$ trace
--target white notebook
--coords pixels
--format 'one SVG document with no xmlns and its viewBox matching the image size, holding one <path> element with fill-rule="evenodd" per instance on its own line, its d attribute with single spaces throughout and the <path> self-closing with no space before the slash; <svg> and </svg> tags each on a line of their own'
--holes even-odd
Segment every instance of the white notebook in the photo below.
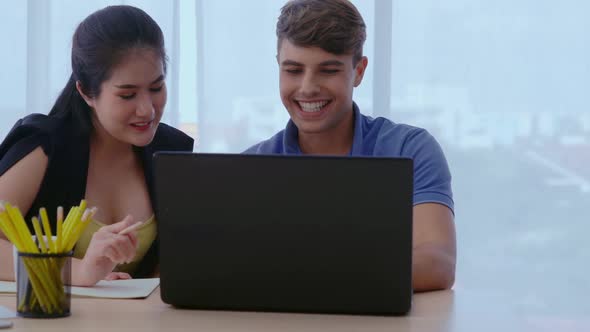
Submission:
<svg viewBox="0 0 590 332">
<path fill-rule="evenodd" d="M 0 306 L 0 319 L 14 318 L 18 316 L 17 315 L 16 312 L 10 309 L 3 306 Z"/>
<path fill-rule="evenodd" d="M 147 298 L 156 288 L 160 282 L 159 278 L 146 278 L 144 279 L 131 279 L 127 280 L 99 281 L 95 286 L 89 287 L 71 287 L 71 292 L 72 296 L 79 297 L 112 298 L 126 299 L 131 298 Z M 0 294 L 5 294 L 16 293 L 16 283 L 14 282 L 0 281 Z"/>
</svg>

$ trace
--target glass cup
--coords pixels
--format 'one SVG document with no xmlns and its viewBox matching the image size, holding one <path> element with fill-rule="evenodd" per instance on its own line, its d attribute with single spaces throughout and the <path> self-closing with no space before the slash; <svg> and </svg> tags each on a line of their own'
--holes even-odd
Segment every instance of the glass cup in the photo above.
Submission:
<svg viewBox="0 0 590 332">
<path fill-rule="evenodd" d="M 30 318 L 50 318 L 65 317 L 70 315 L 71 299 L 71 263 L 73 252 L 58 254 L 45 253 L 35 254 L 18 252 L 16 268 L 17 282 L 17 312 L 19 316 Z"/>
</svg>

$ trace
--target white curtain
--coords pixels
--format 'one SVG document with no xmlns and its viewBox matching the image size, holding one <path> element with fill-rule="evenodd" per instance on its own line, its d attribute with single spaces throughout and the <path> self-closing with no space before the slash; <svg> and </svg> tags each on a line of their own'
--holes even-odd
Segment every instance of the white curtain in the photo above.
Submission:
<svg viewBox="0 0 590 332">
<path fill-rule="evenodd" d="M 582 0 L 547 1 L 417 0 L 354 0 L 369 26 L 365 52 L 371 61 L 363 84 L 355 92 L 355 98 L 364 113 L 424 127 L 434 134 L 444 148 L 453 174 L 459 251 L 457 288 L 489 286 L 491 290 L 519 289 L 527 300 L 535 301 L 536 290 L 543 289 L 549 300 L 538 302 L 541 311 L 554 302 L 569 306 L 565 292 L 576 290 L 590 294 L 587 277 L 590 272 L 590 247 L 587 243 L 590 199 L 590 49 L 588 41 L 590 2 Z M 198 152 L 238 152 L 282 129 L 288 118 L 279 98 L 274 27 L 283 0 L 180 0 L 174 1 L 140 0 L 123 2 L 144 8 L 164 29 L 170 60 L 170 99 L 164 120 L 181 128 L 198 139 Z M 27 0 L 0 2 L 0 37 L 4 45 L 0 58 L 0 139 L 16 119 L 30 112 L 47 112 L 69 75 L 70 40 L 76 24 L 95 9 L 124 1 Z"/>
<path fill-rule="evenodd" d="M 38 0 L 16 1 L 1 0 L 0 5 L 0 36 L 4 43 L 0 57 L 0 90 L 2 94 L 0 101 L 0 138 L 3 138 L 16 120 L 30 113 L 47 113 L 69 77 L 71 71 L 70 62 L 71 38 L 78 23 L 91 13 L 108 5 L 125 4 L 137 5 L 148 12 L 161 26 L 164 32 L 171 61 L 178 67 L 179 50 L 171 47 L 178 33 L 174 22 L 175 6 L 179 1 L 159 1 L 155 0 L 133 1 L 94 0 L 90 1 L 62 0 Z M 169 74 L 167 83 L 178 90 L 178 79 Z M 178 108 L 178 98 L 173 97 L 171 103 L 175 110 L 170 112 L 174 115 Z M 171 120 L 168 114 L 166 120 Z"/>
</svg>

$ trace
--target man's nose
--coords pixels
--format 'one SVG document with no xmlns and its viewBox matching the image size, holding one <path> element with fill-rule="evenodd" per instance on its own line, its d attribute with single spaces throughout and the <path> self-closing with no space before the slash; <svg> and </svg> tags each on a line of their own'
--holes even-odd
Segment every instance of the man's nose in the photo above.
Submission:
<svg viewBox="0 0 590 332">
<path fill-rule="evenodd" d="M 300 88 L 300 93 L 304 96 L 312 96 L 317 95 L 320 91 L 320 86 L 317 81 L 317 79 L 314 74 L 309 73 L 305 74 L 302 80 Z"/>
</svg>

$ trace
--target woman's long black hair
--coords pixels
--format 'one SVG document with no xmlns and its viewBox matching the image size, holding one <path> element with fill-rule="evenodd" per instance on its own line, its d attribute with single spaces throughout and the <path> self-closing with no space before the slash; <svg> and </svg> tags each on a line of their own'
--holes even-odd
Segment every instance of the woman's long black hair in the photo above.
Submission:
<svg viewBox="0 0 590 332">
<path fill-rule="evenodd" d="M 50 116 L 66 117 L 70 116 L 75 120 L 82 131 L 89 134 L 92 130 L 91 109 L 76 89 L 76 82 L 80 82 L 81 89 L 85 95 L 92 98 L 99 96 L 101 84 L 110 77 L 112 70 L 130 50 L 137 48 L 145 48 L 154 50 L 159 54 L 163 62 L 164 70 L 166 72 L 166 55 L 163 34 L 157 23 L 143 10 L 130 6 L 120 5 L 122 6 L 110 6 L 95 12 L 80 23 L 73 36 L 71 58 L 72 73 L 65 87 L 60 94 L 49 113 Z"/>
</svg>

